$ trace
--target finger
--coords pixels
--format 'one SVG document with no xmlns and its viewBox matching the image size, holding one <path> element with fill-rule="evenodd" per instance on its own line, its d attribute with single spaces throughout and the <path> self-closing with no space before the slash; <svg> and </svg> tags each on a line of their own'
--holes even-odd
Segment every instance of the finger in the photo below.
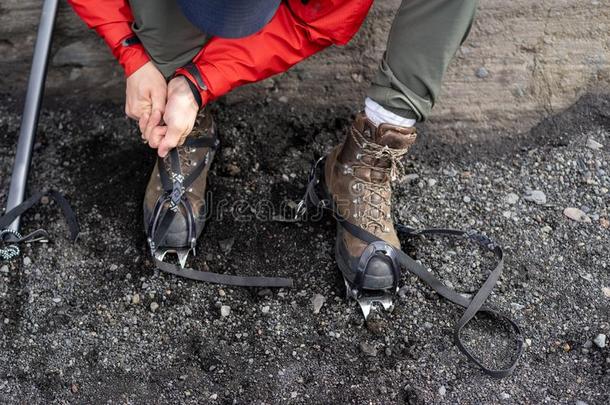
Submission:
<svg viewBox="0 0 610 405">
<path fill-rule="evenodd" d="M 153 130 L 155 128 L 159 126 L 161 122 L 162 115 L 160 111 L 158 110 L 154 110 L 151 114 L 144 132 L 144 138 L 150 141 L 150 137 Z"/>
<path fill-rule="evenodd" d="M 166 156 L 169 151 L 177 146 L 178 146 L 180 140 L 188 131 L 181 130 L 175 127 L 169 126 L 167 131 L 165 135 L 161 141 L 158 148 L 158 155 L 162 158 Z"/>
<path fill-rule="evenodd" d="M 145 133 L 150 116 L 148 113 L 146 113 L 141 116 L 139 121 L 138 123 L 142 138 L 146 139 L 145 137 Z"/>
<path fill-rule="evenodd" d="M 151 90 L 150 95 L 152 106 L 152 110 L 155 111 L 157 110 L 161 112 L 161 116 L 163 114 L 165 109 L 167 96 L 167 89 L 165 88 L 153 87 Z"/>
<path fill-rule="evenodd" d="M 163 139 L 166 135 L 168 128 L 167 126 L 159 126 L 155 127 L 150 131 L 149 138 L 147 138 L 149 144 L 151 148 L 155 148 L 155 149 L 159 147 Z"/>
</svg>

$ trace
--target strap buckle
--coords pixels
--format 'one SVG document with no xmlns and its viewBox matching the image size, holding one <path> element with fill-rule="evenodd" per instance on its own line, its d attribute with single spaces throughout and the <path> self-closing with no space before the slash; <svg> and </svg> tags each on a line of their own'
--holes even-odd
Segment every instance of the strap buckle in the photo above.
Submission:
<svg viewBox="0 0 610 405">
<path fill-rule="evenodd" d="M 185 192 L 185 188 L 183 186 L 184 176 L 181 174 L 172 173 L 171 177 L 173 184 L 172 191 L 170 195 L 169 208 L 172 211 L 176 212 L 183 196 Z"/>
</svg>

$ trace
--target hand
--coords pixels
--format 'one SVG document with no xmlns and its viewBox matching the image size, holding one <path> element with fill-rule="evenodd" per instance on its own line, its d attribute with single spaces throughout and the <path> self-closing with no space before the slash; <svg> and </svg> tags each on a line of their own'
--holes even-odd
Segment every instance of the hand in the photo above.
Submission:
<svg viewBox="0 0 610 405">
<path fill-rule="evenodd" d="M 143 138 L 146 139 L 145 134 L 148 128 L 150 130 L 159 124 L 164 111 L 166 101 L 167 87 L 166 80 L 152 62 L 148 62 L 128 77 L 126 81 L 126 95 L 125 112 L 127 116 L 135 120 L 139 121 L 139 125 Z"/>
<path fill-rule="evenodd" d="M 182 144 L 193 128 L 199 111 L 199 107 L 185 77 L 179 76 L 170 81 L 168 85 L 167 102 L 163 116 L 164 126 L 158 125 L 151 130 L 147 139 L 151 147 L 158 148 L 158 156 L 165 157 L 170 150 Z"/>
</svg>

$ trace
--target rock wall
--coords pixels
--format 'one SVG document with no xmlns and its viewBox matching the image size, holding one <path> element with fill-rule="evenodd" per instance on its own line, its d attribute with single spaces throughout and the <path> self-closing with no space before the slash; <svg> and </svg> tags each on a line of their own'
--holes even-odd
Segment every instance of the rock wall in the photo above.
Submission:
<svg viewBox="0 0 610 405">
<path fill-rule="evenodd" d="M 604 92 L 610 89 L 610 0 L 481 0 L 478 17 L 468 40 L 460 50 L 446 77 L 441 99 L 429 124 L 432 129 L 454 134 L 475 136 L 479 133 L 505 133 L 526 130 L 545 116 L 560 111 L 588 92 Z M 362 30 L 347 47 L 329 49 L 297 66 L 287 73 L 259 84 L 240 89 L 226 98 L 228 103 L 238 102 L 251 97 L 268 97 L 273 101 L 301 104 L 315 102 L 317 106 L 347 105 L 360 108 L 362 95 L 384 49 L 388 30 L 400 0 L 378 0 Z M 47 87 L 48 95 L 80 95 L 90 101 L 105 98 L 121 100 L 124 91 L 122 73 L 103 43 L 73 13 L 68 5 L 62 2 L 58 18 Z M 0 12 L 0 91 L 20 94 L 24 92 L 42 1 L 24 0 L 1 0 Z"/>
</svg>

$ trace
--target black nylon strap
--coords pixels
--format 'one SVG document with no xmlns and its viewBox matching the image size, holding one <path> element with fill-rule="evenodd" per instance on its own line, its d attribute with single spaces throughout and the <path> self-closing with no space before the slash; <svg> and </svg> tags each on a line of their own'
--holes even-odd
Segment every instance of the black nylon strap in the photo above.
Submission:
<svg viewBox="0 0 610 405">
<path fill-rule="evenodd" d="M 10 225 L 15 219 L 19 217 L 36 204 L 45 196 L 51 197 L 60 207 L 69 229 L 71 239 L 73 242 L 77 239 L 79 232 L 79 226 L 75 214 L 67 200 L 59 193 L 53 190 L 51 190 L 46 193 L 36 192 L 31 196 L 20 204 L 4 214 L 4 215 L 0 217 L 0 229 L 3 229 Z"/>
<path fill-rule="evenodd" d="M 159 270 L 181 277 L 197 281 L 228 285 L 247 287 L 292 288 L 293 282 L 292 278 L 229 275 L 184 268 L 159 260 L 153 256 L 153 262 Z M 177 212 L 168 209 L 165 205 L 169 198 L 167 195 L 161 195 L 155 205 L 148 228 L 148 233 L 153 251 L 158 247 L 165 237 Z M 195 226 L 194 214 L 191 204 L 183 195 L 180 204 L 184 208 L 183 213 L 186 217 L 188 232 L 188 245 L 193 246 L 196 231 Z M 183 146 L 196 148 L 207 147 L 214 149 L 218 148 L 218 139 L 214 137 L 202 137 L 198 138 L 188 138 Z M 199 161 L 196 166 L 182 182 L 182 187 L 187 188 L 200 175 L 209 162 L 210 156 L 209 151 L 203 160 Z M 172 191 L 173 185 L 162 160 L 158 160 L 158 168 L 164 190 L 167 194 Z M 181 174 L 180 169 L 179 155 L 174 148 L 170 153 L 170 165 L 175 173 Z"/>
<path fill-rule="evenodd" d="M 181 268 L 175 265 L 154 259 L 153 259 L 157 268 L 162 271 L 193 280 L 218 284 L 246 287 L 288 288 L 293 288 L 293 280 L 290 278 L 272 277 L 252 276 L 244 276 L 228 275 L 202 271 L 189 268 Z"/>
<path fill-rule="evenodd" d="M 442 297 L 455 304 L 465 308 L 464 312 L 454 327 L 454 341 L 459 350 L 487 374 L 496 378 L 502 378 L 511 374 L 516 367 L 523 350 L 523 333 L 515 321 L 484 304 L 491 293 L 501 274 L 503 267 L 503 250 L 487 237 L 476 232 L 445 228 L 415 229 L 398 223 L 396 227 L 399 232 L 409 237 L 424 235 L 439 235 L 459 237 L 464 237 L 493 253 L 498 261 L 496 266 L 473 298 L 469 299 L 450 289 L 422 265 L 417 262 L 401 250 L 395 248 L 400 264 L 410 272 L 418 277 Z M 512 360 L 506 368 L 494 369 L 485 366 L 464 344 L 461 337 L 462 330 L 479 312 L 488 314 L 497 319 L 506 321 L 512 328 L 516 336 L 516 349 Z M 342 227 L 354 236 L 370 244 L 382 240 L 373 234 L 362 228 L 351 223 L 341 216 L 325 186 L 323 173 L 316 173 L 316 168 L 324 166 L 324 160 L 320 159 L 316 164 L 310 175 L 310 180 L 304 197 L 312 206 L 329 210 Z M 318 193 L 322 194 L 321 198 Z"/>
</svg>

